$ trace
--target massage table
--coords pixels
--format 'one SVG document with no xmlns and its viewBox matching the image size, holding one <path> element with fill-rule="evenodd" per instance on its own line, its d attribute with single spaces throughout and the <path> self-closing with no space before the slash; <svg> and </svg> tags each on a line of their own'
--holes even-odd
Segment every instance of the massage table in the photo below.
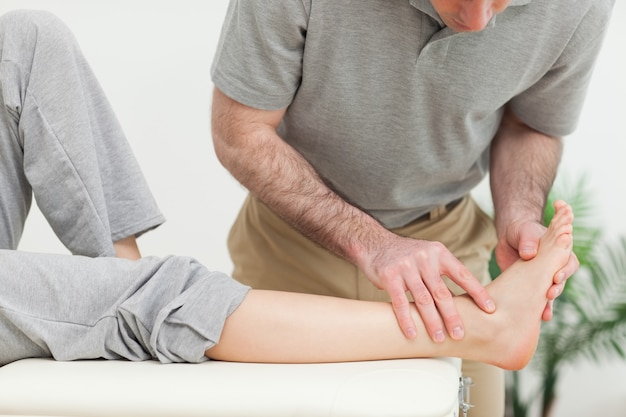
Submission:
<svg viewBox="0 0 626 417">
<path fill-rule="evenodd" d="M 48 359 L 30 359 L 17 361 L 0 368 L 0 416 L 148 417 L 213 417 L 281 417 L 285 416 L 306 417 L 458 417 L 460 408 L 468 409 L 467 381 L 461 377 L 460 360 L 452 358 L 411 359 L 325 364 L 305 364 L 299 365 L 234 363 L 211 361 L 200 364 L 162 364 L 155 361 L 137 362 L 94 360 L 70 362 L 59 362 Z"/>
</svg>

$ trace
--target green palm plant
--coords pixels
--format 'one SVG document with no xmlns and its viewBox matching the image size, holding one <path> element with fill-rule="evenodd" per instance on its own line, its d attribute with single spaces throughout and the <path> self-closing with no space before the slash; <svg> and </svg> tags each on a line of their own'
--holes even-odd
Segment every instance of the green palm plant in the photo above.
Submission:
<svg viewBox="0 0 626 417">
<path fill-rule="evenodd" d="M 603 239 L 601 230 L 591 224 L 593 210 L 587 181 L 583 178 L 573 187 L 555 188 L 551 194 L 545 213 L 545 221 L 549 222 L 554 213 L 552 202 L 557 198 L 565 200 L 572 205 L 575 214 L 574 229 L 574 250 L 580 263 L 580 268 L 569 280 L 562 295 L 554 303 L 554 315 L 551 321 L 543 323 L 538 347 L 534 358 L 525 370 L 510 373 L 508 393 L 513 417 L 529 417 L 532 406 L 539 402 L 542 417 L 550 415 L 563 366 L 585 357 L 596 362 L 616 357 L 626 360 L 626 237 L 610 244 Z M 524 396 L 521 389 L 522 375 L 526 372 L 536 374 L 534 380 L 539 381 L 533 388 L 531 394 Z M 500 272 L 492 256 L 491 271 L 494 278 Z"/>
</svg>

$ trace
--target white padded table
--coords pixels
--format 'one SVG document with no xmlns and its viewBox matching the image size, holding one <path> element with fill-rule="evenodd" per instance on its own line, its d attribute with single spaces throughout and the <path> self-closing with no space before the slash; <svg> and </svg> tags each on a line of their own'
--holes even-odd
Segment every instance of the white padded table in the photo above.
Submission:
<svg viewBox="0 0 626 417">
<path fill-rule="evenodd" d="M 198 416 L 277 417 L 287 416 L 336 417 L 452 417 L 458 415 L 460 364 L 458 359 L 443 358 L 439 359 L 415 359 L 328 364 L 294 365 L 232 363 L 213 361 L 200 364 L 161 364 L 155 361 L 137 362 L 95 360 L 91 361 L 61 362 L 45 359 L 22 360 L 0 368 L 0 415 L 107 417 L 163 416 L 174 417 Z"/>
</svg>

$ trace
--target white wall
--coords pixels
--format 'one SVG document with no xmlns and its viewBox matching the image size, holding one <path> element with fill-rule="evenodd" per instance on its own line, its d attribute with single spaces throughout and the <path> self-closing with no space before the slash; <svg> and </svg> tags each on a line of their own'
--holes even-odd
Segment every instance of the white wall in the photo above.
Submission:
<svg viewBox="0 0 626 417">
<path fill-rule="evenodd" d="M 115 109 L 157 199 L 169 221 L 159 229 L 140 238 L 142 253 L 152 255 L 181 254 L 194 256 L 214 269 L 230 271 L 231 265 L 225 245 L 226 235 L 245 193 L 216 160 L 211 146 L 209 121 L 211 85 L 209 71 L 227 0 L 1 0 L 0 13 L 17 8 L 36 8 L 50 10 L 59 16 L 71 27 Z M 610 236 L 626 236 L 626 203 L 624 181 L 626 177 L 626 134 L 624 129 L 626 86 L 626 54 L 623 48 L 624 28 L 617 23 L 626 21 L 626 3 L 617 0 L 612 24 L 598 64 L 578 131 L 568 139 L 560 177 L 575 178 L 580 172 L 590 175 L 598 208 L 597 220 Z M 593 409 L 608 417 L 622 415 L 626 405 L 625 365 L 618 363 L 595 368 L 584 364 L 568 372 L 555 416 L 587 417 Z M 37 211 L 33 210 L 20 249 L 65 253 Z M 484 183 L 476 192 L 480 199 L 489 197 Z"/>
<path fill-rule="evenodd" d="M 209 70 L 226 6 L 226 1 L 180 0 L 1 0 L 0 12 L 16 8 L 34 8 L 50 10 L 59 16 L 71 27 L 109 98 L 127 135 L 167 221 L 161 228 L 142 237 L 140 243 L 143 253 L 153 255 L 181 254 L 194 256 L 214 269 L 230 271 L 231 267 L 224 239 L 245 193 L 221 166 L 214 156 L 211 143 L 209 115 L 212 84 L 210 80 Z M 35 209 L 29 220 L 20 248 L 25 250 L 66 252 L 53 235 L 39 213 Z"/>
</svg>

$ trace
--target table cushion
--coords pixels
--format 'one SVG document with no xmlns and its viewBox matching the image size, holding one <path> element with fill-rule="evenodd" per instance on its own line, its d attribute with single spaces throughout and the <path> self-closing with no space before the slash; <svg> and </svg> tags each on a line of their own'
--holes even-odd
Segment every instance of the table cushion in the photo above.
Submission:
<svg viewBox="0 0 626 417">
<path fill-rule="evenodd" d="M 161 364 L 155 361 L 135 362 L 95 360 L 91 361 L 61 362 L 45 359 L 22 360 L 0 368 L 0 415 L 107 417 L 163 416 L 276 417 L 287 416 L 310 417 L 365 417 L 370 416 L 453 417 L 458 407 L 460 360 L 442 358 L 299 365 L 233 363 L 214 361 L 198 364 Z"/>
</svg>

